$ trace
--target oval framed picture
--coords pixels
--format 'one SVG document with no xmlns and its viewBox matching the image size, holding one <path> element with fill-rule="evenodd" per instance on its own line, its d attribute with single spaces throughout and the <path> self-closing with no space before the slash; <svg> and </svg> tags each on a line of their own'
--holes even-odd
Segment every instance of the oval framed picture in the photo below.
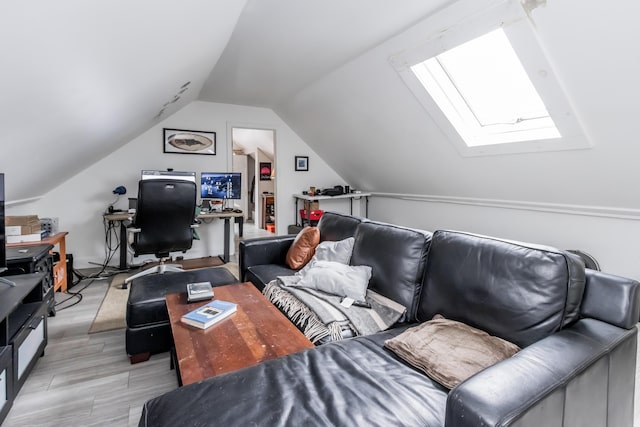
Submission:
<svg viewBox="0 0 640 427">
<path fill-rule="evenodd" d="M 164 153 L 193 154 L 216 155 L 216 133 L 212 132 L 185 130 L 163 128 L 163 149 Z"/>
</svg>

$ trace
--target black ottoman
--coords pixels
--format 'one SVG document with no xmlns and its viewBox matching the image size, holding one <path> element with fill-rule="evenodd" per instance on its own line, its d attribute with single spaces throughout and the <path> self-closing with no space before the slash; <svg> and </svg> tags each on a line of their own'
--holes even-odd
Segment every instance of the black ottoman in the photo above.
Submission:
<svg viewBox="0 0 640 427">
<path fill-rule="evenodd" d="M 127 303 L 126 322 L 126 350 L 132 364 L 148 360 L 151 354 L 169 351 L 171 346 L 171 334 L 169 320 L 165 302 L 165 294 L 185 292 L 187 283 L 209 281 L 213 287 L 239 282 L 226 268 L 215 267 L 190 270 L 179 272 L 148 275 L 134 280 L 130 285 L 130 291 Z"/>
</svg>

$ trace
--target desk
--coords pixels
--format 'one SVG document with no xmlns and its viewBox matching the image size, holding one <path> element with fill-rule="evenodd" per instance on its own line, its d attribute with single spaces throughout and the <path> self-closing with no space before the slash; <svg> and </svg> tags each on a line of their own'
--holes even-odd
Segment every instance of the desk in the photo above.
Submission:
<svg viewBox="0 0 640 427">
<path fill-rule="evenodd" d="M 60 232 L 51 236 L 44 238 L 39 241 L 28 242 L 10 243 L 5 244 L 7 247 L 22 246 L 26 246 L 48 244 L 55 246 L 58 245 L 59 261 L 53 265 L 54 291 L 60 290 L 63 292 L 67 292 L 67 277 L 66 254 L 66 243 L 65 238 L 68 232 Z"/>
<path fill-rule="evenodd" d="M 224 247 L 223 260 L 225 263 L 229 262 L 229 258 L 231 234 L 230 219 L 233 218 L 239 223 L 239 236 L 242 237 L 243 233 L 243 224 L 244 214 L 241 212 L 236 212 L 231 211 L 227 212 L 208 212 L 206 213 L 202 212 L 195 217 L 201 220 L 219 218 L 224 219 Z"/>
<path fill-rule="evenodd" d="M 103 219 L 111 223 L 118 222 L 120 226 L 120 240 L 119 263 L 118 268 L 122 270 L 126 270 L 128 268 L 127 263 L 127 240 L 128 242 L 127 233 L 127 227 L 128 223 L 132 220 L 132 214 L 125 212 L 120 212 L 116 213 L 112 213 L 103 215 Z"/>
<path fill-rule="evenodd" d="M 225 263 L 229 262 L 229 258 L 231 235 L 230 219 L 233 218 L 239 225 L 239 236 L 243 237 L 243 227 L 244 213 L 231 211 L 229 212 L 202 212 L 197 215 L 195 219 L 203 220 L 220 218 L 225 220 L 224 229 L 224 247 L 223 260 Z M 119 222 L 120 226 L 120 243 L 119 268 L 123 270 L 128 268 L 127 263 L 127 243 L 128 239 L 127 232 L 127 225 L 132 219 L 134 214 L 125 212 L 121 213 L 112 213 L 103 215 L 104 220 L 111 222 Z"/>
<path fill-rule="evenodd" d="M 308 211 L 310 210 L 310 203 L 315 201 L 328 200 L 335 200 L 344 199 L 350 201 L 350 214 L 353 215 L 353 200 L 356 199 L 365 198 L 365 217 L 368 217 L 368 206 L 370 193 L 349 193 L 333 196 L 324 196 L 318 195 L 312 196 L 300 194 L 294 194 L 293 196 L 295 200 L 294 207 L 294 223 L 298 225 L 298 201 L 302 199 L 304 208 Z"/>
</svg>

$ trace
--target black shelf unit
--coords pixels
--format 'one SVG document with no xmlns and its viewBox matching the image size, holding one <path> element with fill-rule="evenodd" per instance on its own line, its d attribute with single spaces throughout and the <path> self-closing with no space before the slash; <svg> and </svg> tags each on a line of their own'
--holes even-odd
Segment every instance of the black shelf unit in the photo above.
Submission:
<svg viewBox="0 0 640 427">
<path fill-rule="evenodd" d="M 0 424 L 4 420 L 11 407 L 16 396 L 40 357 L 43 353 L 48 341 L 47 330 L 47 317 L 48 305 L 44 298 L 46 294 L 43 290 L 47 277 L 47 273 L 31 273 L 4 277 L 15 284 L 14 288 L 4 283 L 0 283 Z"/>
</svg>

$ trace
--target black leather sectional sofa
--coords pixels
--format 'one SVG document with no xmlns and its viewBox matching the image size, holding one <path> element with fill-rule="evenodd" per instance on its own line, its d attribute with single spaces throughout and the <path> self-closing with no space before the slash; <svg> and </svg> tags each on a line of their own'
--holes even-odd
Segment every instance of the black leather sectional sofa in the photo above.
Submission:
<svg viewBox="0 0 640 427">
<path fill-rule="evenodd" d="M 409 311 L 408 322 L 383 333 L 334 342 L 180 388 L 145 403 L 139 426 L 253 425 L 276 426 L 599 426 L 632 426 L 637 340 L 636 324 L 640 315 L 640 282 L 586 269 L 578 258 L 562 250 L 452 231 L 430 233 L 326 212 L 319 225 L 323 239 L 336 240 L 353 235 L 356 241 L 351 263 L 372 266 L 371 285 L 376 291 L 405 305 Z M 523 349 L 514 356 L 492 366 L 448 390 L 386 349 L 383 342 L 402 333 L 408 327 L 430 319 L 436 314 L 465 323 L 516 344 Z M 240 249 L 241 276 L 259 287 L 277 275 L 286 274 L 283 260 L 292 238 L 280 237 L 247 242 Z"/>
</svg>

